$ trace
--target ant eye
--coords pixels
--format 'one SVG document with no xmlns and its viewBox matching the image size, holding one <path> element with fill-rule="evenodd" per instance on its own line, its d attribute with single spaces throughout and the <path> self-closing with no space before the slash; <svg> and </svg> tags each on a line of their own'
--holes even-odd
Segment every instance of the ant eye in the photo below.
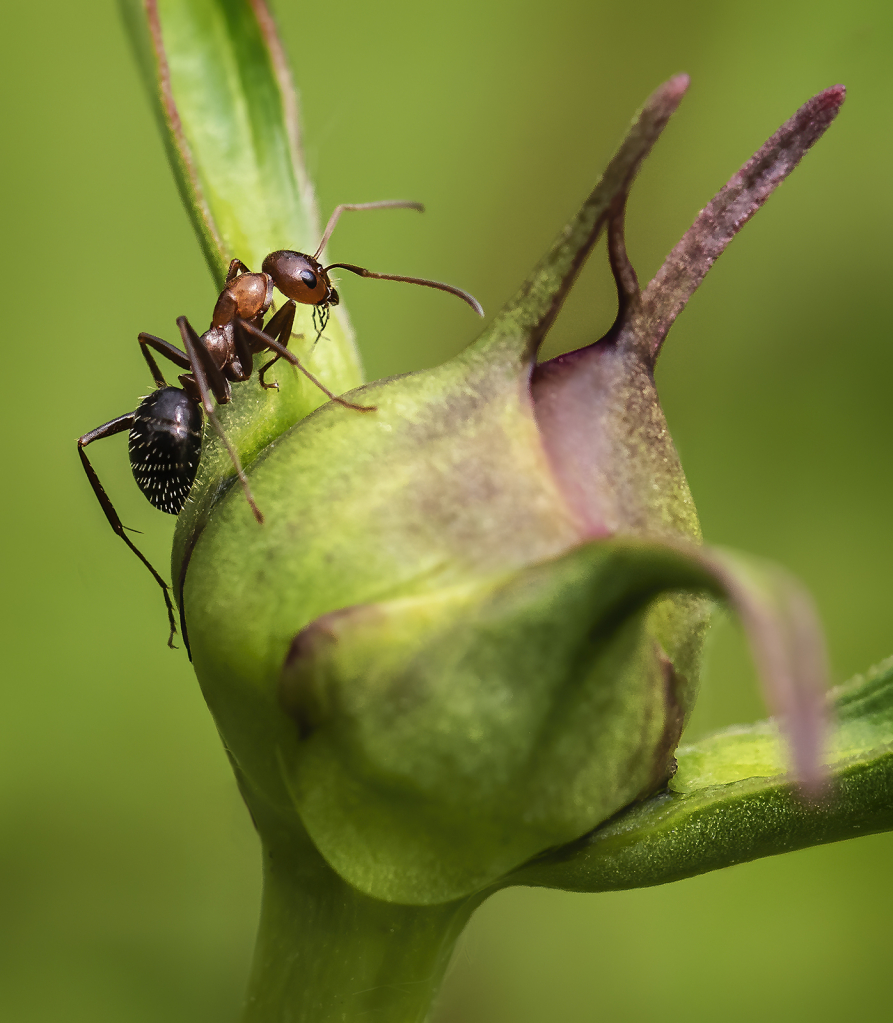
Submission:
<svg viewBox="0 0 893 1023">
<path fill-rule="evenodd" d="M 303 270 L 300 274 L 303 283 L 311 290 L 317 286 L 317 278 L 315 274 L 308 270 Z"/>
</svg>

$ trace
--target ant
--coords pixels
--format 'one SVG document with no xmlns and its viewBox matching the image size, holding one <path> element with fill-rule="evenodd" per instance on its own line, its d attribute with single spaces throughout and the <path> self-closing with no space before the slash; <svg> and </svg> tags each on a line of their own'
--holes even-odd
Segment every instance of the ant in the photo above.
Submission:
<svg viewBox="0 0 893 1023">
<path fill-rule="evenodd" d="M 265 374 L 279 358 L 285 358 L 333 401 L 358 412 L 374 411 L 376 407 L 354 404 L 330 392 L 287 347 L 294 322 L 297 303 L 312 305 L 318 340 L 339 297 L 327 273 L 337 267 L 365 277 L 418 284 L 457 295 L 483 317 L 483 309 L 470 293 L 432 280 L 376 273 L 352 264 L 338 263 L 323 267 L 318 260 L 343 212 L 383 208 L 409 208 L 424 212 L 423 204 L 400 201 L 384 201 L 359 204 L 341 204 L 333 211 L 316 252 L 312 256 L 289 250 L 274 251 L 264 259 L 261 273 L 253 273 L 239 259 L 232 260 L 208 330 L 200 337 L 184 315 L 176 320 L 186 352 L 159 337 L 141 332 L 137 338 L 157 389 L 134 410 L 86 433 L 77 442 L 80 459 L 92 488 L 111 527 L 149 571 L 162 590 L 170 627 L 168 646 L 174 649 L 175 615 L 168 584 L 126 534 L 125 528 L 84 450 L 90 443 L 128 430 L 131 468 L 138 487 L 154 507 L 177 516 L 187 501 L 198 470 L 203 441 L 203 412 L 208 418 L 227 451 L 256 520 L 263 524 L 263 517 L 254 500 L 238 456 L 214 412 L 214 402 L 221 406 L 231 401 L 231 383 L 249 380 L 253 370 L 253 355 L 270 350 L 275 356 L 259 369 L 259 381 L 264 389 L 278 389 L 278 384 L 265 382 Z M 187 372 L 178 376 L 182 387 L 168 386 L 150 348 Z M 263 320 L 272 305 L 274 285 L 289 299 L 264 325 Z"/>
<path fill-rule="evenodd" d="M 340 204 L 333 210 L 317 250 L 311 255 L 290 250 L 279 250 L 266 255 L 260 273 L 253 273 L 239 260 L 232 260 L 225 287 L 215 308 L 215 320 L 242 319 L 244 328 L 253 318 L 262 320 L 272 301 L 272 290 L 274 285 L 288 300 L 262 330 L 267 335 L 278 335 L 279 343 L 286 344 L 293 324 L 296 303 L 312 306 L 318 341 L 328 321 L 330 308 L 339 305 L 340 298 L 327 272 L 338 267 L 364 277 L 410 283 L 445 291 L 462 299 L 480 316 L 484 315 L 482 307 L 473 296 L 461 289 L 428 279 L 378 273 L 354 264 L 338 263 L 322 266 L 319 259 L 343 212 L 390 208 L 405 208 L 425 212 L 421 203 L 400 201 L 380 201 L 360 204 Z M 264 374 L 281 356 L 277 349 L 277 356 L 260 370 L 260 381 L 263 387 L 272 387 L 264 382 Z M 258 326 L 256 322 L 246 328 L 249 333 L 258 338 Z"/>
</svg>

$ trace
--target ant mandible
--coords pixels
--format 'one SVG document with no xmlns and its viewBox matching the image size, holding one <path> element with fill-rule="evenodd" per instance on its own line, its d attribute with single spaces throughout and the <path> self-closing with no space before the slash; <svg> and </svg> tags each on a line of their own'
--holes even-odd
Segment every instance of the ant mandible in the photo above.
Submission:
<svg viewBox="0 0 893 1023">
<path fill-rule="evenodd" d="M 231 383 L 249 380 L 253 369 L 253 356 L 265 350 L 276 353 L 259 371 L 259 381 L 266 390 L 279 385 L 265 383 L 265 372 L 282 357 L 303 373 L 332 400 L 356 411 L 374 411 L 374 407 L 351 403 L 329 391 L 287 347 L 295 320 L 296 303 L 312 305 L 318 340 L 339 297 L 327 273 L 337 267 L 365 277 L 411 283 L 442 290 L 458 296 L 483 317 L 481 305 L 466 291 L 432 280 L 376 273 L 352 264 L 338 263 L 323 267 L 318 260 L 343 212 L 385 208 L 409 208 L 424 211 L 422 204 L 402 201 L 386 201 L 360 204 L 341 204 L 333 211 L 316 252 L 312 256 L 289 250 L 274 251 L 264 259 L 261 273 L 253 273 L 238 259 L 232 260 L 208 330 L 199 336 L 185 316 L 176 319 L 186 352 L 153 334 L 139 333 L 138 341 L 157 388 L 135 410 L 94 429 L 78 439 L 78 452 L 89 482 L 112 529 L 144 564 L 162 590 L 170 626 L 168 645 L 173 648 L 176 622 L 168 584 L 126 534 L 125 528 L 84 450 L 90 443 L 128 430 L 131 468 L 138 487 L 154 507 L 176 516 L 182 510 L 194 483 L 202 451 L 204 411 L 225 447 L 256 520 L 263 522 L 238 456 L 214 412 L 214 402 L 221 406 L 231 400 Z M 150 348 L 187 372 L 179 376 L 181 388 L 167 385 Z M 289 299 L 264 326 L 263 321 L 272 304 L 274 285 Z"/>
</svg>

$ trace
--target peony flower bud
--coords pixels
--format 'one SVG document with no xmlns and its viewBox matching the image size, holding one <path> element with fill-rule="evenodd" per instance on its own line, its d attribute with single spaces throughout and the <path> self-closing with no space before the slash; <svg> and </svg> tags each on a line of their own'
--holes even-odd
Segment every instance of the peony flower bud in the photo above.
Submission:
<svg viewBox="0 0 893 1023">
<path fill-rule="evenodd" d="M 238 487 L 227 486 L 225 462 L 211 457 L 198 484 L 194 509 L 180 518 L 174 569 L 183 624 L 199 678 L 250 806 L 259 818 L 304 833 L 340 876 L 368 896 L 405 904 L 434 905 L 480 892 L 532 857 L 575 840 L 627 805 L 665 785 L 674 770 L 673 754 L 696 695 L 700 653 L 712 599 L 727 599 L 743 618 L 771 704 L 788 729 L 795 768 L 806 786 L 820 782 L 822 656 L 820 634 L 802 590 L 780 570 L 702 547 L 697 515 L 654 388 L 653 365 L 669 327 L 722 249 L 827 127 L 843 101 L 843 89 L 829 89 L 802 108 L 704 209 L 652 282 L 641 290 L 625 253 L 622 216 L 635 173 L 685 93 L 688 78 L 679 75 L 652 95 L 594 191 L 515 298 L 471 347 L 444 366 L 360 387 L 349 398 L 377 410 L 363 414 L 330 402 L 246 456 L 251 487 L 266 522 L 258 527 Z M 584 349 L 536 366 L 536 353 L 590 249 L 605 229 L 619 296 L 618 318 L 607 335 Z M 252 404 L 245 398 L 240 415 L 250 425 Z"/>
</svg>

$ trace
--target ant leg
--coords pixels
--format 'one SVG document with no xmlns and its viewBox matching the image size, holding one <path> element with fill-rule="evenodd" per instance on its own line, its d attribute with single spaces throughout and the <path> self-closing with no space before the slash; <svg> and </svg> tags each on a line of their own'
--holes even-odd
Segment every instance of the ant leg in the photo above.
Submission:
<svg viewBox="0 0 893 1023">
<path fill-rule="evenodd" d="M 84 450 L 86 446 L 95 441 L 129 430 L 133 425 L 135 414 L 131 412 L 97 428 L 79 438 L 78 442 L 78 452 L 88 479 L 96 497 L 113 531 L 119 536 L 150 572 L 162 590 L 168 616 L 170 629 L 168 645 L 172 650 L 176 648 L 173 641 L 176 631 L 175 616 L 168 585 L 138 548 L 132 542 L 126 534 L 125 529 Z"/>
<path fill-rule="evenodd" d="M 138 335 L 140 349 L 149 367 L 157 387 L 161 388 L 168 386 L 155 360 L 148 349 L 153 348 L 160 354 L 180 368 L 187 369 L 191 368 L 189 361 L 185 354 L 171 344 L 153 335 L 143 332 Z"/>
<path fill-rule="evenodd" d="M 157 389 L 161 389 L 167 387 L 167 383 L 156 361 L 147 348 L 142 344 L 140 349 L 148 365 Z"/>
<path fill-rule="evenodd" d="M 201 372 L 207 390 L 218 404 L 227 404 L 231 399 L 231 388 L 228 381 L 199 336 L 186 317 L 178 317 L 177 323 L 187 351 L 185 355 L 172 346 L 168 346 L 180 357 L 179 365 L 197 375 L 197 365 Z"/>
<path fill-rule="evenodd" d="M 233 344 L 241 371 L 237 378 L 238 383 L 249 379 L 253 370 L 253 360 L 254 354 L 245 332 L 241 330 L 241 321 L 237 318 L 233 318 Z M 229 369 L 234 375 L 234 368 L 231 362 Z"/>
<path fill-rule="evenodd" d="M 244 328 L 251 334 L 261 340 L 271 349 L 298 369 L 331 400 L 345 407 L 358 411 L 376 411 L 378 407 L 361 405 L 349 402 L 333 393 L 305 368 L 296 356 L 278 340 L 270 336 L 247 322 L 243 321 Z"/>
<path fill-rule="evenodd" d="M 267 384 L 264 380 L 264 376 L 267 370 L 272 368 L 278 362 L 281 357 L 280 355 L 274 355 L 272 359 L 261 366 L 261 370 L 258 374 L 258 379 L 261 383 L 261 387 L 266 391 L 279 391 L 279 382 L 274 380 L 272 384 Z"/>
<path fill-rule="evenodd" d="M 295 302 L 291 299 L 277 311 L 263 328 L 264 334 L 276 338 L 283 346 L 287 347 L 291 336 L 295 315 Z M 259 371 L 259 380 L 263 389 L 278 389 L 278 383 L 274 382 L 270 384 L 265 383 L 265 373 L 282 357 L 277 353 L 273 359 L 266 363 Z"/>
<path fill-rule="evenodd" d="M 279 390 L 278 380 L 271 383 L 265 383 L 265 375 L 267 371 L 273 367 L 276 362 L 282 357 L 278 354 L 260 368 L 259 375 L 259 380 L 262 388 Z"/>
<path fill-rule="evenodd" d="M 202 406 L 229 455 L 246 498 L 257 521 L 262 524 L 263 516 L 256 504 L 237 453 L 228 439 L 215 413 L 212 397 L 212 389 L 217 402 L 227 403 L 230 395 L 229 385 L 207 351 L 186 317 L 180 316 L 177 321 L 189 359 L 190 367 L 199 392 Z M 209 374 L 212 379 L 209 387 Z"/>
<path fill-rule="evenodd" d="M 250 273 L 249 269 L 240 259 L 233 259 L 230 263 L 225 280 L 225 284 L 229 284 L 234 279 L 241 273 Z"/>
<path fill-rule="evenodd" d="M 342 213 L 348 211 L 359 211 L 372 209 L 399 208 L 415 209 L 420 212 L 424 212 L 424 204 L 408 201 L 386 200 L 376 202 L 353 204 L 340 204 L 336 206 L 328 221 L 321 241 L 313 257 L 317 260 L 328 242 Z"/>
<path fill-rule="evenodd" d="M 383 274 L 374 272 L 356 265 L 344 263 L 334 263 L 324 268 L 326 272 L 336 267 L 345 269 L 362 277 L 384 280 L 411 283 L 436 289 L 455 295 L 464 301 L 480 316 L 484 317 L 484 311 L 476 299 L 464 290 L 437 281 L 404 276 Z"/>
</svg>

